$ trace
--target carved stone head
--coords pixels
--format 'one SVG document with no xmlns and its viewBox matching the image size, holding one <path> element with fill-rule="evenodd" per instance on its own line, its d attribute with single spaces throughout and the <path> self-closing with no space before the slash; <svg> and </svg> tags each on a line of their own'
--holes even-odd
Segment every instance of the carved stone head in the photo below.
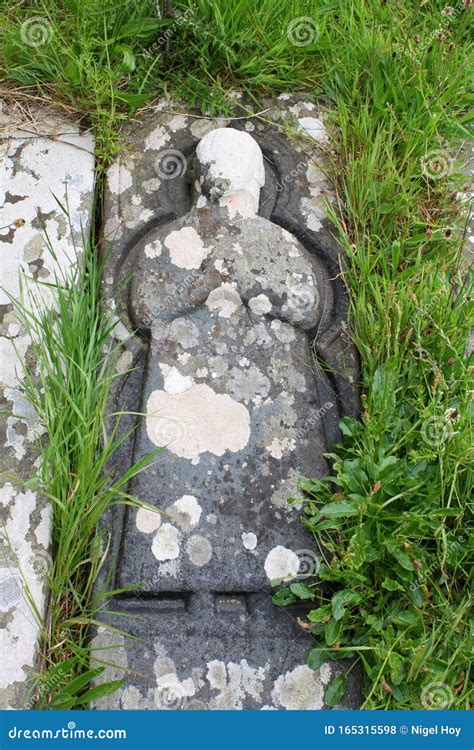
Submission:
<svg viewBox="0 0 474 750">
<path fill-rule="evenodd" d="M 254 214 L 258 210 L 260 191 L 265 182 L 265 175 L 262 151 L 256 141 L 247 133 L 231 128 L 219 128 L 212 131 L 202 138 L 196 149 L 198 181 L 202 193 L 211 198 L 220 199 L 230 193 L 237 193 L 237 199 L 249 208 L 254 205 Z M 242 193 L 248 193 L 253 197 L 252 201 Z"/>
</svg>

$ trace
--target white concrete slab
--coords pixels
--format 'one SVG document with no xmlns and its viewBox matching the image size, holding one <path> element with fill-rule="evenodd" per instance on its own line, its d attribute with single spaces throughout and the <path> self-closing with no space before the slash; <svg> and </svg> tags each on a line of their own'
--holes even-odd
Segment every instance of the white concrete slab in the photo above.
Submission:
<svg viewBox="0 0 474 750">
<path fill-rule="evenodd" d="M 74 246 L 82 247 L 81 227 L 87 237 L 90 228 L 94 181 L 94 143 L 91 135 L 81 133 L 76 125 L 39 111 L 26 114 L 21 110 L 4 106 L 0 116 L 0 443 L 1 447 L 0 482 L 0 708 L 28 708 L 28 678 L 35 669 L 39 624 L 26 595 L 27 588 L 40 613 L 44 613 L 47 596 L 46 578 L 51 561 L 50 550 L 51 507 L 43 498 L 15 483 L 13 476 L 26 480 L 36 472 L 40 459 L 35 441 L 39 426 L 35 413 L 22 397 L 17 385 L 23 374 L 21 360 L 29 354 L 30 341 L 15 312 L 11 297 L 17 298 L 20 292 L 19 278 L 22 271 L 32 280 L 26 282 L 26 288 L 37 289 L 36 281 L 53 282 L 55 271 L 67 272 L 76 257 Z M 56 200 L 69 207 L 71 227 Z M 51 240 L 56 257 L 49 252 L 44 237 L 45 230 Z M 42 304 L 49 304 L 48 291 L 42 291 Z"/>
</svg>

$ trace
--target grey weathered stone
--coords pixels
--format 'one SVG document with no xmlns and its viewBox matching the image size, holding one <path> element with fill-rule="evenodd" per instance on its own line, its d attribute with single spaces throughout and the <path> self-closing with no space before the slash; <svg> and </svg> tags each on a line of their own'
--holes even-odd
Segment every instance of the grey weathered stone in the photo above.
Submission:
<svg viewBox="0 0 474 750">
<path fill-rule="evenodd" d="M 27 587 L 39 613 L 44 613 L 47 595 L 46 582 L 51 563 L 50 552 L 51 507 L 47 501 L 14 480 L 28 480 L 37 472 L 39 464 L 38 436 L 41 431 L 35 414 L 18 389 L 24 357 L 33 364 L 30 339 L 16 315 L 11 299 L 20 297 L 19 276 L 23 274 L 23 304 L 29 305 L 28 291 L 33 292 L 40 305 L 51 304 L 47 287 L 38 288 L 34 280 L 54 283 L 55 273 L 66 273 L 75 256 L 74 243 L 82 243 L 81 227 L 86 235 L 90 226 L 94 180 L 94 143 L 90 135 L 80 133 L 76 125 L 40 111 L 25 113 L 5 105 L 0 116 L 0 243 L 2 275 L 0 293 L 0 388 L 1 410 L 10 416 L 0 416 L 2 453 L 0 500 L 0 651 L 2 660 L 0 672 L 0 708 L 27 708 L 28 680 L 35 667 L 39 624 L 26 595 Z M 56 202 L 56 198 L 64 204 L 68 203 L 72 228 Z M 47 231 L 57 256 L 52 258 L 43 239 Z"/>
<path fill-rule="evenodd" d="M 304 543 L 301 525 L 288 520 L 298 516 L 298 508 L 289 506 L 286 498 L 296 493 L 299 474 L 318 476 L 325 470 L 323 454 L 325 443 L 320 416 L 321 406 L 334 400 L 326 375 L 314 372 L 308 332 L 326 326 L 334 301 L 327 271 L 288 231 L 257 215 L 252 193 L 235 187 L 244 183 L 246 174 L 222 188 L 220 203 L 214 203 L 201 196 L 195 200 L 199 206 L 180 219 L 146 234 L 138 243 L 136 264 L 129 288 L 131 322 L 151 340 L 146 366 L 143 406 L 147 416 L 139 430 L 135 456 L 145 456 L 153 446 L 169 446 L 154 468 L 136 478 L 131 493 L 166 510 L 174 524 L 165 522 L 156 530 L 157 515 L 141 509 L 134 523 L 131 517 L 124 533 L 119 585 L 143 581 L 157 590 L 210 590 L 218 584 L 224 590 L 261 591 L 270 580 L 286 576 L 273 574 L 278 568 L 299 570 L 297 551 Z M 237 140 L 234 164 L 238 173 L 246 143 L 259 149 L 250 135 L 227 129 L 214 131 L 200 142 L 201 154 L 208 139 L 221 136 L 210 148 L 222 155 L 226 134 Z M 201 177 L 211 191 L 218 189 L 206 171 Z M 233 154 L 230 148 L 223 161 L 231 170 Z M 167 486 L 165 502 L 157 494 L 157 487 Z M 143 534 L 149 534 L 150 544 L 145 546 Z"/>
<path fill-rule="evenodd" d="M 128 644 L 119 657 L 132 670 L 124 690 L 100 706 L 163 708 L 162 691 L 182 694 L 178 708 L 193 708 L 191 698 L 207 708 L 322 708 L 323 686 L 337 667 L 328 665 L 314 675 L 304 664 L 310 643 L 290 612 L 276 610 L 269 598 L 273 579 L 297 580 L 315 567 L 314 541 L 300 523 L 298 506 L 288 506 L 287 497 L 298 496 L 299 475 L 321 476 L 329 470 L 323 455 L 338 436 L 338 419 L 343 413 L 357 413 L 357 362 L 344 328 L 346 302 L 338 269 L 338 252 L 323 210 L 322 174 L 309 165 L 303 149 L 292 145 L 271 125 L 248 121 L 242 133 L 198 127 L 191 118 L 164 113 L 130 134 L 128 152 L 111 168 L 106 206 L 106 239 L 112 241 L 105 291 L 118 313 L 124 350 L 122 368 L 131 368 L 112 406 L 146 414 L 138 423 L 134 446 L 127 449 L 137 461 L 159 445 L 168 445 L 152 468 L 135 478 L 128 490 L 165 513 L 130 509 L 112 518 L 114 585 L 122 587 L 140 583 L 134 594 L 114 603 L 114 609 L 141 615 L 129 625 L 147 644 Z M 294 105 L 301 126 L 318 138 L 327 138 L 321 122 L 301 105 Z M 104 631 L 97 636 L 96 646 L 114 644 L 114 635 Z M 327 370 L 315 364 L 314 351 L 326 362 Z M 176 171 L 164 169 L 169 159 Z M 264 166 L 256 141 L 266 157 Z"/>
<path fill-rule="evenodd" d="M 310 641 L 287 611 L 278 611 L 266 594 L 237 595 L 200 593 L 185 599 L 174 599 L 114 602 L 114 609 L 134 618 L 126 621 L 126 630 L 142 640 L 134 642 L 104 630 L 95 638 L 94 657 L 119 666 L 105 670 L 103 679 L 119 679 L 125 676 L 126 684 L 120 691 L 98 702 L 97 709 L 234 710 L 242 709 L 265 710 L 316 710 L 324 707 L 324 691 L 330 680 L 345 670 L 347 663 L 325 663 L 320 669 L 312 670 L 306 664 Z M 344 700 L 344 707 L 357 706 L 360 702 L 359 685 L 354 670 L 350 676 Z M 114 622 L 124 624 L 119 617 Z"/>
</svg>

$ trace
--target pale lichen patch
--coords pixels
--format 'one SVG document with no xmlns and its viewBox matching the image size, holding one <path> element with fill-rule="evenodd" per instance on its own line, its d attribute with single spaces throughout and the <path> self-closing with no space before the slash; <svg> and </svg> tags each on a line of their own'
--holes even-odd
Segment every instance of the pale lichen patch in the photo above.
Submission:
<svg viewBox="0 0 474 750">
<path fill-rule="evenodd" d="M 245 532 L 241 535 L 243 546 L 248 550 L 254 550 L 257 545 L 257 537 L 254 533 L 250 532 Z"/>
<path fill-rule="evenodd" d="M 157 531 L 154 537 L 152 545 L 152 553 L 158 561 L 163 561 L 172 560 L 178 558 L 180 550 L 179 541 L 180 533 L 175 527 L 168 523 L 164 523 Z"/>
<path fill-rule="evenodd" d="M 297 577 L 300 566 L 300 561 L 295 552 L 278 544 L 268 554 L 265 561 L 264 566 L 267 577 L 271 581 L 281 580 L 286 581 Z"/>
<path fill-rule="evenodd" d="M 175 395 L 182 393 L 192 387 L 194 380 L 190 377 L 181 375 L 177 368 L 167 365 L 160 364 L 160 369 L 162 373 L 164 382 L 164 389 L 168 394 Z"/>
<path fill-rule="evenodd" d="M 192 564 L 198 567 L 202 567 L 208 564 L 212 556 L 212 546 L 210 542 L 207 538 L 200 535 L 193 535 L 187 540 L 186 547 L 186 551 Z"/>
<path fill-rule="evenodd" d="M 121 195 L 123 192 L 131 187 L 133 183 L 132 174 L 128 169 L 121 167 L 120 163 L 116 162 L 109 169 L 107 175 L 108 189 L 115 195 Z"/>
<path fill-rule="evenodd" d="M 248 303 L 250 308 L 253 313 L 259 315 L 263 315 L 268 313 L 272 310 L 272 305 L 268 297 L 264 294 L 260 294 L 255 297 L 251 298 Z"/>
<path fill-rule="evenodd" d="M 149 397 L 146 410 L 147 414 L 146 422 L 148 437 L 157 446 L 167 445 L 167 440 L 162 438 L 166 433 L 167 425 L 175 429 L 174 439 L 168 444 L 168 449 L 176 455 L 198 462 L 200 454 L 207 451 L 221 457 L 226 451 L 235 452 L 244 449 L 250 437 L 250 415 L 245 406 L 239 403 L 226 394 L 219 394 L 205 384 L 197 384 L 182 393 L 174 395 L 162 390 L 155 390 Z"/>
<path fill-rule="evenodd" d="M 319 710 L 323 708 L 324 702 L 324 693 L 318 670 L 312 670 L 306 665 L 300 665 L 291 671 L 279 676 L 275 682 L 272 692 L 272 698 L 275 705 L 287 710 Z"/>
<path fill-rule="evenodd" d="M 200 268 L 202 262 L 208 255 L 212 248 L 205 248 L 201 238 L 194 227 L 182 227 L 181 229 L 172 231 L 166 238 L 164 242 L 170 253 L 171 262 L 179 268 L 183 268 L 188 270 Z"/>
<path fill-rule="evenodd" d="M 206 677 L 212 690 L 224 690 L 227 680 L 227 672 L 225 663 L 218 660 L 213 660 L 207 664 L 207 673 Z"/>
<path fill-rule="evenodd" d="M 242 305 L 242 300 L 234 284 L 225 282 L 217 288 L 211 291 L 206 302 L 207 307 L 211 310 L 216 310 L 219 317 L 226 318 L 230 318 Z"/>
<path fill-rule="evenodd" d="M 323 122 L 320 118 L 310 117 L 303 117 L 298 120 L 301 129 L 312 138 L 317 141 L 328 141 L 328 135 Z"/>
<path fill-rule="evenodd" d="M 285 438 L 281 439 L 275 437 L 270 445 L 266 447 L 266 449 L 274 459 L 281 460 L 285 454 L 295 450 L 296 444 L 295 439 Z"/>
<path fill-rule="evenodd" d="M 223 663 L 216 660 L 209 662 L 207 676 L 211 688 L 221 691 L 210 699 L 209 708 L 216 710 L 242 710 L 245 699 L 250 698 L 257 704 L 262 702 L 266 672 L 265 667 L 252 667 L 245 658 L 238 663 L 234 662 Z"/>
<path fill-rule="evenodd" d="M 152 150 L 159 150 L 163 148 L 170 138 L 170 134 L 162 125 L 158 125 L 147 137 L 145 141 L 145 151 Z"/>
<path fill-rule="evenodd" d="M 148 534 L 153 533 L 159 529 L 161 525 L 161 514 L 145 508 L 141 508 L 137 511 L 136 518 L 136 525 L 139 531 Z"/>
<path fill-rule="evenodd" d="M 156 258 L 160 256 L 162 252 L 162 242 L 158 239 L 150 243 L 146 244 L 144 249 L 146 257 L 152 258 Z"/>
<path fill-rule="evenodd" d="M 202 512 L 202 508 L 194 495 L 183 495 L 168 508 L 168 512 L 172 518 L 172 520 L 180 526 L 184 531 L 188 531 L 193 528 L 199 525 Z"/>
</svg>

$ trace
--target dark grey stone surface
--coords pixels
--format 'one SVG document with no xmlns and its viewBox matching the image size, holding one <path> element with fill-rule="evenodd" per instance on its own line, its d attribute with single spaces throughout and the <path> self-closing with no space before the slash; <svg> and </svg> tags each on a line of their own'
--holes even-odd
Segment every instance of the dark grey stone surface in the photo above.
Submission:
<svg viewBox="0 0 474 750">
<path fill-rule="evenodd" d="M 149 415 L 140 427 L 135 456 L 144 456 L 159 445 L 170 445 L 153 468 L 139 475 L 132 484 L 131 493 L 169 513 L 172 526 L 164 518 L 159 531 L 154 529 L 157 519 L 147 518 L 154 532 L 153 543 L 145 544 L 146 517 L 137 525 L 137 511 L 129 511 L 124 533 L 119 586 L 142 580 L 154 590 L 212 590 L 218 581 L 223 590 L 259 591 L 270 585 L 263 564 L 276 545 L 298 551 L 308 546 L 307 534 L 298 521 L 298 508 L 288 506 L 287 498 L 296 494 L 299 475 L 320 475 L 326 469 L 322 455 L 326 447 L 320 413 L 325 404 L 333 404 L 336 400 L 325 373 L 315 371 L 307 332 L 323 324 L 333 301 L 327 270 L 284 230 L 261 217 L 230 220 L 227 209 L 213 205 L 194 210 L 162 229 L 153 230 L 139 242 L 137 264 L 129 287 L 132 322 L 151 338 L 141 410 Z M 211 248 L 200 269 L 178 269 L 166 255 L 168 237 L 184 237 L 191 229 L 196 248 Z M 160 243 L 163 249 L 159 258 L 146 257 L 146 249 Z M 174 239 L 183 254 L 184 240 Z M 191 262 L 194 250 L 191 244 L 187 249 Z M 139 519 L 147 514 L 138 510 Z"/>
<path fill-rule="evenodd" d="M 306 665 L 309 639 L 296 622 L 296 613 L 276 609 L 269 597 L 261 594 L 233 595 L 203 593 L 187 597 L 114 602 L 114 609 L 136 617 L 128 621 L 127 629 L 141 641 L 137 642 L 125 641 L 104 631 L 95 638 L 95 657 L 121 665 L 118 669 L 108 668 L 104 676 L 110 679 L 123 677 L 123 667 L 127 667 L 126 685 L 119 693 L 102 700 L 96 707 L 101 709 L 198 710 L 269 710 L 316 710 L 324 707 L 324 691 L 330 680 L 347 669 L 347 662 L 326 664 L 314 671 Z M 349 676 L 343 707 L 356 707 L 360 702 L 360 688 L 356 671 L 352 670 Z M 111 651 L 109 646 L 113 641 L 118 647 Z"/>
<path fill-rule="evenodd" d="M 323 455 L 339 436 L 338 423 L 341 414 L 357 414 L 357 360 L 345 329 L 346 298 L 338 269 L 337 251 L 320 203 L 322 172 L 314 176 L 303 148 L 291 145 L 272 124 L 255 123 L 252 133 L 265 155 L 265 178 L 257 216 L 252 196 L 258 195 L 259 170 L 251 170 L 255 144 L 247 134 L 237 142 L 235 170 L 222 178 L 215 173 L 222 154 L 207 166 L 193 157 L 198 137 L 215 125 L 164 112 L 130 133 L 130 151 L 110 170 L 105 229 L 111 244 L 105 290 L 121 321 L 116 332 L 124 340 L 120 368 L 133 370 L 118 381 L 119 387 L 112 407 L 140 413 L 134 440 L 124 443 L 123 462 L 137 461 L 159 445 L 168 445 L 153 466 L 134 479 L 128 491 L 164 512 L 128 509 L 109 519 L 112 531 L 111 559 L 116 587 L 139 584 L 135 594 L 112 606 L 141 616 L 130 624 L 134 633 L 146 639 L 120 651 L 122 663 L 132 670 L 126 690 L 105 702 L 109 706 L 162 708 L 163 677 L 171 680 L 183 701 L 168 707 L 187 708 L 192 697 L 210 708 L 322 708 L 323 688 L 336 668 L 331 664 L 314 673 L 304 664 L 311 641 L 289 612 L 276 610 L 269 598 L 272 580 L 300 580 L 317 565 L 314 540 L 300 523 L 298 506 L 288 506 L 287 497 L 299 495 L 299 475 L 321 476 L 329 470 Z M 115 643 L 116 635 L 104 632 L 97 635 L 97 646 Z M 245 158 L 251 188 L 240 182 Z M 178 172 L 166 174 L 169 159 Z M 348 704 L 356 705 L 354 688 Z"/>
</svg>

